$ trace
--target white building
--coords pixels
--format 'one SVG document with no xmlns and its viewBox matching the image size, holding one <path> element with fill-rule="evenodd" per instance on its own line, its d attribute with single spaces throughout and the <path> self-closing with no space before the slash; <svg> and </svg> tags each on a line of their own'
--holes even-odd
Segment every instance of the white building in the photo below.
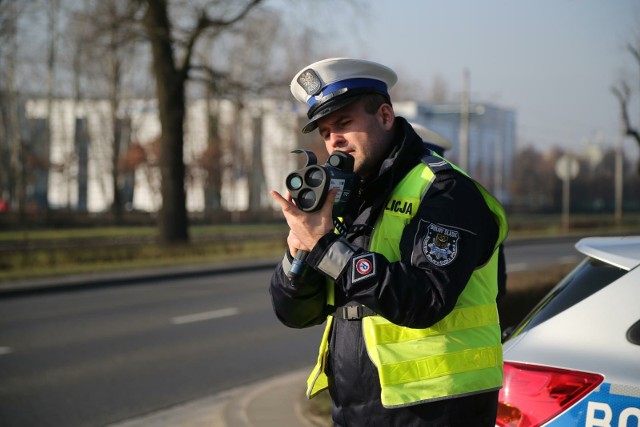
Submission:
<svg viewBox="0 0 640 427">
<path fill-rule="evenodd" d="M 185 180 L 188 212 L 203 212 L 207 206 L 207 168 L 203 166 L 210 139 L 208 117 L 217 116 L 218 137 L 221 142 L 222 183 L 220 203 L 226 211 L 246 211 L 250 205 L 249 197 L 254 194 L 253 207 L 276 207 L 268 193 L 271 188 L 285 192 L 284 184 L 286 175 L 300 166 L 300 158 L 290 152 L 297 148 L 308 148 L 320 137 L 315 133 L 304 135 L 299 132 L 306 118 L 303 106 L 292 101 L 266 100 L 247 101 L 241 109 L 228 100 L 207 101 L 195 100 L 188 104 L 185 121 L 184 157 L 187 173 Z M 113 133 L 109 103 L 103 100 L 79 101 L 60 99 L 51 104 L 51 121 L 46 121 L 48 109 L 47 100 L 31 100 L 26 103 L 26 117 L 49 127 L 48 132 L 38 144 L 49 148 L 38 150 L 47 157 L 49 166 L 44 178 L 39 180 L 34 191 L 52 208 L 67 208 L 97 212 L 109 210 L 113 199 L 112 171 Z M 467 171 L 505 203 L 509 198 L 508 182 L 515 145 L 515 112 L 488 105 L 472 104 L 469 126 L 469 165 Z M 144 150 L 146 161 L 124 176 L 127 208 L 152 212 L 161 207 L 160 174 L 157 165 L 157 141 L 161 132 L 155 100 L 124 100 L 117 115 L 122 121 L 121 155 L 134 143 Z M 459 158 L 460 106 L 453 104 L 430 104 L 411 102 L 398 102 L 393 104 L 397 114 L 428 127 L 451 141 L 454 147 L 445 155 L 455 161 Z"/>
<path fill-rule="evenodd" d="M 218 114 L 220 138 L 223 142 L 223 165 L 222 206 L 228 211 L 245 210 L 249 207 L 249 191 L 248 172 L 257 168 L 255 161 L 260 160 L 263 178 L 260 183 L 264 190 L 260 202 L 261 206 L 274 205 L 266 190 L 273 189 L 283 191 L 286 174 L 298 167 L 298 157 L 289 153 L 300 145 L 299 122 L 300 108 L 292 102 L 271 100 L 264 100 L 247 103 L 240 112 L 229 100 L 213 101 L 209 107 L 204 99 L 188 104 L 185 121 L 184 160 L 189 175 L 186 180 L 187 208 L 191 213 L 205 210 L 205 191 L 207 171 L 198 164 L 208 146 L 207 111 L 214 111 Z M 107 101 L 75 101 L 66 100 L 54 100 L 51 109 L 49 159 L 50 166 L 45 190 L 49 206 L 53 208 L 67 207 L 95 212 L 108 210 L 113 199 L 112 173 L 113 133 L 110 122 L 110 109 Z M 133 100 L 122 103 L 118 116 L 127 120 L 125 140 L 138 143 L 144 148 L 148 161 L 139 165 L 133 175 L 133 197 L 130 208 L 147 211 L 157 211 L 161 205 L 159 169 L 155 166 L 157 154 L 154 143 L 161 133 L 156 101 Z M 46 100 L 30 100 L 25 107 L 28 119 L 46 119 L 48 109 Z M 261 159 L 254 159 L 255 146 L 261 151 Z M 85 124 L 88 134 L 86 138 L 79 134 Z M 120 152 L 125 154 L 126 146 Z"/>
</svg>

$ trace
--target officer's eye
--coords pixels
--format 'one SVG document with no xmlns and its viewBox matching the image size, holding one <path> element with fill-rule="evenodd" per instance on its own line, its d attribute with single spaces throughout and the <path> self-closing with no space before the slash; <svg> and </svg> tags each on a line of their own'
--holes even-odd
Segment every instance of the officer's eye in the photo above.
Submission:
<svg viewBox="0 0 640 427">
<path fill-rule="evenodd" d="M 351 119 L 347 119 L 342 121 L 341 120 L 340 125 L 341 127 L 345 127 L 349 125 L 350 124 L 352 120 Z"/>
</svg>

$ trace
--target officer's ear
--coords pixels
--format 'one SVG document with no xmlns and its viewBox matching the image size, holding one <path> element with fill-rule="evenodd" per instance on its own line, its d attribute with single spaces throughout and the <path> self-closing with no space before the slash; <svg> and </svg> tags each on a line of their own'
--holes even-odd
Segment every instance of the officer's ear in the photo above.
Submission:
<svg viewBox="0 0 640 427">
<path fill-rule="evenodd" d="M 385 103 L 379 106 L 378 112 L 378 116 L 385 130 L 390 131 L 393 127 L 395 118 L 395 114 L 393 109 L 390 104 Z"/>
</svg>

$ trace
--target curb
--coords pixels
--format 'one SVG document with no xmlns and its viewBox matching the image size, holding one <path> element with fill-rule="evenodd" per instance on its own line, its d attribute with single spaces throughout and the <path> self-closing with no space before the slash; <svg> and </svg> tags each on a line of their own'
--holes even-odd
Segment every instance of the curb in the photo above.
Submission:
<svg viewBox="0 0 640 427">
<path fill-rule="evenodd" d="M 273 269 L 282 257 L 276 258 L 241 260 L 215 263 L 191 265 L 165 266 L 161 267 L 113 271 L 107 270 L 103 272 L 67 275 L 2 282 L 0 282 L 0 297 L 7 296 L 23 295 L 33 293 L 64 291 L 94 287 L 135 284 L 152 280 L 159 281 L 173 280 L 177 278 L 195 277 L 214 274 L 223 274 L 244 271 L 252 271 L 266 269 Z"/>
</svg>

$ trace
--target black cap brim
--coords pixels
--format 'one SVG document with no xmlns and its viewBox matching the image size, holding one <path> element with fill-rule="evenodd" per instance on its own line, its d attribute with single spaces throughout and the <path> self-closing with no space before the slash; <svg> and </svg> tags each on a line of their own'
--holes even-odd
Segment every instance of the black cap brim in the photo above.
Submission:
<svg viewBox="0 0 640 427">
<path fill-rule="evenodd" d="M 302 133 L 308 133 L 315 130 L 318 126 L 316 121 L 354 102 L 367 94 L 378 93 L 369 89 L 364 91 L 360 90 L 352 90 L 340 96 L 334 97 L 317 107 L 309 121 L 302 129 Z"/>
<path fill-rule="evenodd" d="M 309 120 L 309 122 L 303 127 L 302 132 L 304 133 L 308 133 L 314 130 L 318 127 L 317 122 L 320 119 L 352 103 L 359 99 L 363 95 L 356 95 L 337 98 L 331 99 L 333 100 L 327 102 L 319 108 Z"/>
</svg>

